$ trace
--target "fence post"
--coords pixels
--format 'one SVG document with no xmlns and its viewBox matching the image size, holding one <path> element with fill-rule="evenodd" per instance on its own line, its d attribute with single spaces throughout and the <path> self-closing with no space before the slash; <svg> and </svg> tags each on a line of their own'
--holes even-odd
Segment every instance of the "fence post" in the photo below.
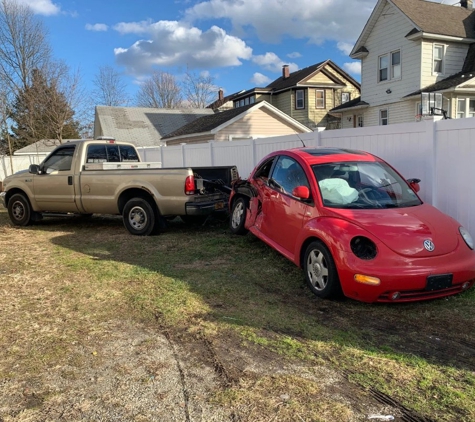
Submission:
<svg viewBox="0 0 475 422">
<path fill-rule="evenodd" d="M 181 144 L 182 160 L 182 167 L 186 167 L 186 157 L 185 155 L 186 151 L 185 149 L 186 143 L 181 143 L 180 146 Z"/>
<path fill-rule="evenodd" d="M 252 163 L 254 168 L 257 164 L 257 162 L 256 155 L 257 157 L 256 144 L 256 139 L 251 139 L 251 149 Z"/>
<path fill-rule="evenodd" d="M 438 202 L 437 179 L 437 150 L 438 146 L 437 137 L 437 122 L 431 119 L 425 120 L 426 126 L 426 136 L 428 144 L 432 146 L 431 167 L 431 187 L 432 205 L 437 208 Z"/>
<path fill-rule="evenodd" d="M 215 165 L 214 148 L 214 141 L 209 141 L 210 152 L 209 150 L 210 156 L 211 166 L 213 166 Z"/>
</svg>

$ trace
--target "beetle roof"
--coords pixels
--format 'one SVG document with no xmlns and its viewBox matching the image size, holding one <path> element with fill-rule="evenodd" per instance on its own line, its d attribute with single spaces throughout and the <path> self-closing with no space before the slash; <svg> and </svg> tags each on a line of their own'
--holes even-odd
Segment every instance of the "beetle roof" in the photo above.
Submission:
<svg viewBox="0 0 475 422">
<path fill-rule="evenodd" d="M 289 153 L 294 154 L 298 156 L 309 164 L 321 164 L 333 162 L 352 161 L 377 161 L 379 158 L 367 152 L 342 148 L 328 147 L 303 147 L 299 148 L 295 148 L 276 152 L 276 154 Z"/>
</svg>

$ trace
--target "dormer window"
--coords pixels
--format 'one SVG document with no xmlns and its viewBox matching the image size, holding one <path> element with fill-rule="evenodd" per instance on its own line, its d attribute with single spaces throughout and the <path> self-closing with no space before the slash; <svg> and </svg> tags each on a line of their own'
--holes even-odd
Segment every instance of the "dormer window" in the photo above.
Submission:
<svg viewBox="0 0 475 422">
<path fill-rule="evenodd" d="M 444 72 L 444 45 L 438 44 L 434 44 L 433 53 L 433 74 L 443 74 Z"/>
</svg>

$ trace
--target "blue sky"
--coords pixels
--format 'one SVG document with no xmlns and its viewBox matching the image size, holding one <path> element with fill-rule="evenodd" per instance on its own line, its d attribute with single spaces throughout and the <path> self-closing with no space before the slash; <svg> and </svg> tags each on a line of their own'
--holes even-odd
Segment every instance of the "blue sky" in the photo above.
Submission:
<svg viewBox="0 0 475 422">
<path fill-rule="evenodd" d="M 289 64 L 292 71 L 329 59 L 360 81 L 360 62 L 351 60 L 348 55 L 378 0 L 155 0 L 16 0 L 30 5 L 35 13 L 43 20 L 49 34 L 55 57 L 63 60 L 73 69 L 79 69 L 86 87 L 92 91 L 92 82 L 100 66 L 112 66 L 125 77 L 130 94 L 134 95 L 141 81 L 155 69 L 173 73 L 180 79 L 187 67 L 194 72 L 208 72 L 214 79 L 216 86 L 222 88 L 226 95 L 245 89 L 265 86 L 280 76 L 283 64 Z"/>
</svg>

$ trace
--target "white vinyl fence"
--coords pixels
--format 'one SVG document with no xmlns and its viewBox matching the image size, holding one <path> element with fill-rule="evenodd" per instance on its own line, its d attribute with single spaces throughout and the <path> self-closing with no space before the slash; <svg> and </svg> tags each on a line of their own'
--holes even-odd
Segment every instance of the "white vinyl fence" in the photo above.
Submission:
<svg viewBox="0 0 475 422">
<path fill-rule="evenodd" d="M 422 180 L 420 195 L 422 199 L 455 218 L 468 229 L 475 239 L 475 183 L 472 176 L 472 171 L 475 167 L 475 118 L 417 122 L 404 124 L 328 131 L 242 141 L 226 142 L 214 142 L 163 147 L 138 148 L 144 161 L 161 162 L 163 167 L 237 165 L 242 178 L 246 178 L 258 162 L 266 155 L 272 151 L 302 146 L 327 146 L 347 148 L 368 151 L 388 161 L 406 178 L 416 177 Z M 39 163 L 43 157 L 35 155 L 28 158 L 18 156 L 19 162 L 15 161 L 14 171 L 27 168 L 30 163 Z M 11 174 L 9 161 L 9 157 L 0 157 L 0 181 L 7 174 Z"/>
</svg>

